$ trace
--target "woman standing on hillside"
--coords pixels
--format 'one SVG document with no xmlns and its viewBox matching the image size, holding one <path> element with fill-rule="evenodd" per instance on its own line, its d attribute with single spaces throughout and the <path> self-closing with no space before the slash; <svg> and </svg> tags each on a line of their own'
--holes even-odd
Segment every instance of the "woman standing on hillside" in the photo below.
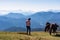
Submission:
<svg viewBox="0 0 60 40">
<path fill-rule="evenodd" d="M 27 34 L 30 35 L 31 33 L 31 28 L 30 27 L 31 23 L 30 22 L 31 18 L 28 18 L 28 20 L 26 22 Z"/>
</svg>

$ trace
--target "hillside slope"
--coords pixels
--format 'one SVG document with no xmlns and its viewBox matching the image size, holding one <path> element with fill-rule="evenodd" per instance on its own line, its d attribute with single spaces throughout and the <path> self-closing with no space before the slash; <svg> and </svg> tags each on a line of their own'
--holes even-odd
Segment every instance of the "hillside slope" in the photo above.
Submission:
<svg viewBox="0 0 60 40">
<path fill-rule="evenodd" d="M 32 32 L 31 35 L 26 35 L 26 33 L 24 32 L 0 32 L 0 40 L 60 40 L 60 36 L 50 36 L 47 32 Z M 60 35 L 60 33 L 58 34 Z"/>
</svg>

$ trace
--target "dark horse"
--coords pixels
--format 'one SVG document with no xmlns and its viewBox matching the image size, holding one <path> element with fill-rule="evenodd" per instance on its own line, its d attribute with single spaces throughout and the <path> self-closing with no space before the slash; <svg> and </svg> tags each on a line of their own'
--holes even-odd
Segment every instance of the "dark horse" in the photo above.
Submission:
<svg viewBox="0 0 60 40">
<path fill-rule="evenodd" d="M 51 34 L 52 33 L 56 33 L 57 27 L 59 27 L 56 23 L 52 24 L 48 22 L 46 23 L 45 32 L 49 32 L 50 36 Z"/>
<path fill-rule="evenodd" d="M 55 24 L 51 24 L 50 27 L 49 33 L 51 36 L 51 33 L 56 33 L 57 27 L 59 27 L 56 23 Z"/>
<path fill-rule="evenodd" d="M 45 30 L 43 31 L 48 32 L 50 28 L 50 24 L 51 23 L 47 22 L 45 28 Z"/>
</svg>

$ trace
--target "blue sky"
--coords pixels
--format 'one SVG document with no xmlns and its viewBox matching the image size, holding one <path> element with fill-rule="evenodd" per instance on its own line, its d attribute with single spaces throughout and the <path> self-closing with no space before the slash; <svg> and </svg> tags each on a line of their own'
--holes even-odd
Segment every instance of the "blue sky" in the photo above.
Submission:
<svg viewBox="0 0 60 40">
<path fill-rule="evenodd" d="M 0 0 L 0 13 L 2 9 L 3 11 L 7 12 L 6 11 L 18 10 L 22 11 L 20 10 L 25 11 L 35 11 L 33 12 L 41 11 L 54 10 L 60 10 L 60 0 Z"/>
</svg>

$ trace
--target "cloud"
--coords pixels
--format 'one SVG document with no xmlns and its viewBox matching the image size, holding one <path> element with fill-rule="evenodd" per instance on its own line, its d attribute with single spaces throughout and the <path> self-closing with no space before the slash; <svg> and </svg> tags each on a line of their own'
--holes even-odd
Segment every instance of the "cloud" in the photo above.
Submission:
<svg viewBox="0 0 60 40">
<path fill-rule="evenodd" d="M 35 13 L 33 11 L 29 11 L 17 10 L 0 10 L 0 15 L 5 15 L 11 13 L 20 13 L 25 15 L 29 15 Z"/>
</svg>

